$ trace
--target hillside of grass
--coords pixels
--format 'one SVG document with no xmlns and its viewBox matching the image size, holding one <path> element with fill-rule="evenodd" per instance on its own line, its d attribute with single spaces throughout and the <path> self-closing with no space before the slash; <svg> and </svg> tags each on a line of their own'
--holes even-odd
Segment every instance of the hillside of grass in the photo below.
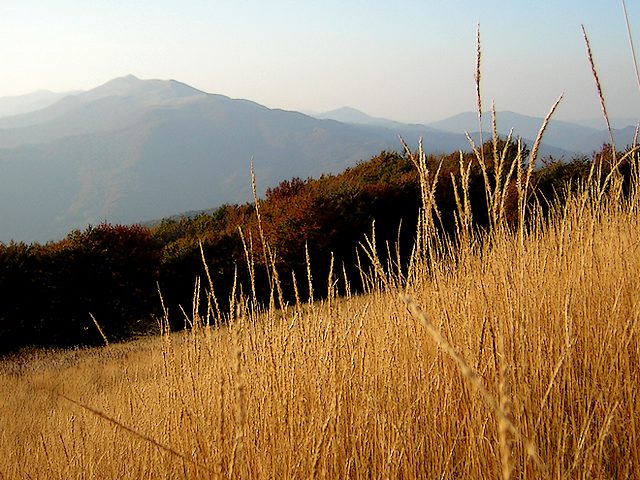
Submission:
<svg viewBox="0 0 640 480">
<path fill-rule="evenodd" d="M 371 234 L 361 242 L 359 275 L 351 280 L 335 257 L 322 276 L 315 269 L 320 260 L 305 263 L 302 274 L 294 266 L 293 301 L 282 291 L 286 276 L 277 272 L 289 252 L 295 260 L 306 239 L 289 238 L 287 228 L 323 237 L 302 212 L 314 211 L 314 193 L 335 184 L 353 186 L 376 161 L 332 178 L 286 182 L 260 203 L 262 234 L 249 207 L 228 207 L 216 215 L 168 224 L 144 235 L 165 235 L 163 259 L 179 258 L 199 241 L 207 248 L 236 230 L 229 217 L 242 218 L 249 284 L 233 283 L 228 297 L 221 297 L 217 282 L 221 267 L 209 267 L 211 284 L 203 272 L 198 305 L 185 313 L 188 329 L 171 334 L 171 312 L 162 314 L 162 335 L 88 350 L 38 351 L 4 358 L 0 370 L 0 404 L 0 476 L 6 478 L 550 478 L 634 478 L 640 468 L 640 409 L 636 387 L 640 381 L 638 322 L 640 318 L 640 237 L 639 155 L 636 149 L 613 157 L 607 148 L 591 161 L 552 166 L 534 175 L 518 153 L 509 160 L 499 155 L 431 159 L 420 152 L 378 160 L 375 176 L 391 166 L 390 180 L 400 182 L 404 173 L 418 186 L 413 241 L 406 257 Z M 556 200 L 547 205 L 536 186 L 556 192 Z M 454 198 L 450 206 L 438 204 L 440 187 Z M 387 208 L 407 213 L 404 204 L 391 202 Z M 563 187 L 552 182 L 565 175 L 573 180 Z M 474 201 L 476 185 L 482 202 Z M 332 206 L 345 198 L 336 194 Z"/>
</svg>

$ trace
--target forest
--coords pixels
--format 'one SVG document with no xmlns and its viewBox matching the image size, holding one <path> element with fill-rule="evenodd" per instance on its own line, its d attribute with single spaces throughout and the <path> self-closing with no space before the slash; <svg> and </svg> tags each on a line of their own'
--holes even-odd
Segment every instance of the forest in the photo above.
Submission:
<svg viewBox="0 0 640 480">
<path fill-rule="evenodd" d="M 412 252 L 421 204 L 420 177 L 408 153 L 384 152 L 339 174 L 305 179 L 293 178 L 267 190 L 265 196 L 253 204 L 219 206 L 213 213 L 163 220 L 152 226 L 102 224 L 69 233 L 63 240 L 44 244 L 0 243 L 0 353 L 7 353 L 25 347 L 64 347 L 87 346 L 130 339 L 160 331 L 160 318 L 167 312 L 171 330 L 184 329 L 194 314 L 216 313 L 210 322 L 225 322 L 225 314 L 237 296 L 247 292 L 266 308 L 327 296 L 329 271 L 336 272 L 336 290 L 344 294 L 347 287 L 355 293 L 363 289 L 362 274 L 372 267 L 362 248 L 365 241 L 373 241 L 377 256 L 402 271 Z M 457 200 L 463 191 L 451 179 L 458 178 L 467 164 L 468 195 L 473 218 L 473 229 L 480 232 L 488 228 L 491 217 L 485 192 L 485 180 L 504 182 L 506 222 L 517 223 L 517 170 L 494 172 L 495 152 L 501 152 L 508 166 L 516 157 L 525 163 L 528 150 L 518 152 L 517 143 L 501 139 L 498 146 L 488 141 L 482 148 L 487 157 L 486 172 L 474 160 L 474 152 L 460 152 L 426 157 L 434 189 L 438 234 L 450 240 L 453 249 L 458 226 Z M 587 180 L 594 162 L 605 172 L 610 164 L 610 147 L 605 145 L 591 156 L 564 160 L 546 159 L 533 172 L 529 202 L 543 212 Z M 205 289 L 211 289 L 217 304 L 213 310 L 207 304 Z M 628 179 L 631 167 L 623 162 L 618 168 Z"/>
</svg>

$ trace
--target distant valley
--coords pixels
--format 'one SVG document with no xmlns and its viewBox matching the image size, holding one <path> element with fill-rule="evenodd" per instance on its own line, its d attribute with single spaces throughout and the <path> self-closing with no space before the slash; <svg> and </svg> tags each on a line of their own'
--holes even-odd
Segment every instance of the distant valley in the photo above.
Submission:
<svg viewBox="0 0 640 480">
<path fill-rule="evenodd" d="M 203 92 L 174 80 L 144 80 L 129 76 L 113 80 L 92 90 L 67 94 L 40 93 L 0 100 L 0 241 L 47 241 L 61 238 L 72 229 L 103 223 L 133 223 L 250 199 L 250 163 L 253 158 L 260 193 L 284 179 L 335 173 L 386 150 L 400 150 L 399 134 L 414 146 L 421 135 L 429 152 L 438 153 L 470 148 L 463 131 L 478 132 L 476 114 L 464 114 L 428 125 L 411 125 L 373 117 L 349 108 L 310 116 L 298 112 L 270 109 L 256 103 Z M 577 153 L 588 153 L 599 148 L 609 135 L 600 130 L 565 122 L 553 122 L 549 127 L 541 154 L 568 159 Z M 541 119 L 505 112 L 498 115 L 501 134 L 512 126 L 530 145 L 541 123 Z M 635 130 L 632 126 L 616 131 L 620 146 L 630 142 Z"/>
</svg>

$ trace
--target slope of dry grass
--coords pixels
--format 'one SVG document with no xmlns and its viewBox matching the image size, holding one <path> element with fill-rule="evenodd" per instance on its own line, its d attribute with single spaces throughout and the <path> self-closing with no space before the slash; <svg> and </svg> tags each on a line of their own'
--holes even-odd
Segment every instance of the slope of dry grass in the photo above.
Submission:
<svg viewBox="0 0 640 480">
<path fill-rule="evenodd" d="M 520 234 L 499 228 L 482 242 L 464 241 L 455 255 L 425 255 L 408 283 L 378 271 L 377 285 L 369 294 L 253 314 L 250 303 L 235 306 L 230 325 L 218 329 L 200 326 L 192 331 L 87 351 L 27 354 L 0 363 L 0 478 L 363 478 L 518 478 L 633 478 L 640 467 L 640 429 L 638 320 L 640 316 L 640 201 L 637 195 L 626 200 L 592 193 L 576 197 L 548 221 Z M 408 294 L 442 337 L 439 345 L 398 296 Z M 462 371 L 445 349 L 450 347 L 470 371 Z"/>
</svg>

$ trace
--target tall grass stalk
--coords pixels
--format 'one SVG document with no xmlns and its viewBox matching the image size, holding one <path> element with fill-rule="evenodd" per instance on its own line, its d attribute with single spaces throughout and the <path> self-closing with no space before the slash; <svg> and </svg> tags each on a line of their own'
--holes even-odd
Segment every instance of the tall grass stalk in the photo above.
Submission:
<svg viewBox="0 0 640 480">
<path fill-rule="evenodd" d="M 625 21 L 625 25 L 629 42 L 631 57 L 632 55 L 632 63 L 634 67 L 635 75 L 639 90 L 640 92 L 640 70 L 639 70 L 637 58 L 635 50 L 633 38 L 627 12 L 625 0 L 621 0 L 623 14 Z"/>
</svg>

